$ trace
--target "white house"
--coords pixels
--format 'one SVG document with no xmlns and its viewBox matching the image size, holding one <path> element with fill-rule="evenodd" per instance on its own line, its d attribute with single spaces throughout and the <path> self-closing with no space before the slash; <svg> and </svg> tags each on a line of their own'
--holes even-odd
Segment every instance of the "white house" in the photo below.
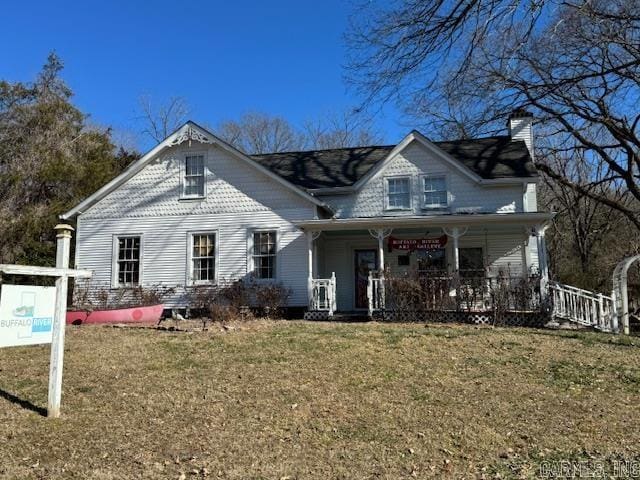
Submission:
<svg viewBox="0 0 640 480">
<path fill-rule="evenodd" d="M 369 308 L 372 293 L 369 272 L 383 269 L 396 275 L 413 269 L 433 274 L 470 273 L 490 277 L 506 272 L 511 276 L 546 270 L 544 258 L 537 253 L 544 248 L 544 226 L 552 215 L 538 211 L 536 196 L 537 175 L 532 163 L 532 116 L 519 110 L 509 118 L 510 135 L 446 142 L 432 142 L 415 130 L 395 145 L 253 155 L 248 156 L 191 121 L 184 125 L 105 186 L 60 218 L 77 220 L 75 268 L 94 270 L 94 280 L 115 289 L 160 284 L 176 286 L 176 293 L 166 301 L 168 307 L 184 307 L 189 286 L 253 277 L 260 281 L 278 281 L 291 289 L 290 306 L 351 312 Z"/>
</svg>

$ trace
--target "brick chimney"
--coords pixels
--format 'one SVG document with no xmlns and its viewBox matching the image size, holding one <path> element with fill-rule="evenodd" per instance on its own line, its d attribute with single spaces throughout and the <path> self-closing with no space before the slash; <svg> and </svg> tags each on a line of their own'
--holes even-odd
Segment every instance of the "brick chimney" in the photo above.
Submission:
<svg viewBox="0 0 640 480">
<path fill-rule="evenodd" d="M 523 109 L 518 109 L 513 111 L 509 118 L 508 123 L 509 133 L 512 140 L 523 140 L 528 148 L 532 159 L 534 154 L 533 149 L 533 115 L 529 112 Z"/>
</svg>

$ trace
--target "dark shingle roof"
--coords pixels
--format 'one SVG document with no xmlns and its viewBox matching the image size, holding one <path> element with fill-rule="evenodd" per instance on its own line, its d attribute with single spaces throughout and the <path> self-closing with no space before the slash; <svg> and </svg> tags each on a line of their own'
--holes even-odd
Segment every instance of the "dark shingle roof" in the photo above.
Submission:
<svg viewBox="0 0 640 480">
<path fill-rule="evenodd" d="M 306 189 L 329 188 L 351 186 L 375 165 L 386 157 L 396 145 L 388 145 L 324 150 L 275 153 L 271 154 L 253 155 L 253 159 L 294 184 Z M 537 175 L 524 141 L 512 141 L 508 135 L 475 139 L 438 142 L 434 143 L 481 177 L 487 179 L 518 177 L 525 178 Z"/>
</svg>

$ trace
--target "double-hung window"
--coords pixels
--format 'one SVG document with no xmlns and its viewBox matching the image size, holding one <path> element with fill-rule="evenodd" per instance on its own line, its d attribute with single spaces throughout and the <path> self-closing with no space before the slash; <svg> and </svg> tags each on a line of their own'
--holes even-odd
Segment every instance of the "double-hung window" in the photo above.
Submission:
<svg viewBox="0 0 640 480">
<path fill-rule="evenodd" d="M 410 177 L 391 177 L 386 179 L 387 199 L 387 203 L 386 207 L 389 209 L 411 209 L 411 198 Z"/>
<path fill-rule="evenodd" d="M 199 233 L 191 235 L 191 279 L 193 284 L 210 283 L 215 282 L 216 278 L 216 233 Z"/>
<path fill-rule="evenodd" d="M 443 208 L 448 206 L 448 197 L 446 175 L 430 175 L 423 177 L 423 208 Z"/>
<path fill-rule="evenodd" d="M 197 198 L 204 197 L 205 193 L 205 180 L 204 159 L 204 155 L 201 154 L 197 155 L 189 155 L 185 156 L 182 198 Z"/>
<path fill-rule="evenodd" d="M 253 245 L 252 250 L 253 272 L 254 276 L 259 279 L 272 279 L 276 277 L 277 243 L 277 231 L 257 231 L 253 233 Z"/>
<path fill-rule="evenodd" d="M 141 261 L 141 236 L 124 236 L 117 238 L 117 255 L 116 266 L 117 270 L 115 278 L 117 282 L 116 286 L 121 287 L 133 287 L 139 285 L 140 281 Z"/>
</svg>

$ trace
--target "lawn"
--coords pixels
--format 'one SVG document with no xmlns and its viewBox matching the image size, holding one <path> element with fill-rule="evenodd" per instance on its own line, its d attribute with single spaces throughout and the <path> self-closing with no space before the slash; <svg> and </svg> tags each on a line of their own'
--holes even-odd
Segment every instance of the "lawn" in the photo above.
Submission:
<svg viewBox="0 0 640 480">
<path fill-rule="evenodd" d="M 250 322 L 240 330 L 182 333 L 84 326 L 67 329 L 62 417 L 51 421 L 40 414 L 46 402 L 49 347 L 0 349 L 0 478 L 263 478 L 267 479 L 392 478 L 537 478 L 541 466 L 558 465 L 564 460 L 585 468 L 615 468 L 619 460 L 640 460 L 640 339 L 592 333 L 560 332 L 527 329 L 415 324 L 280 322 Z"/>
</svg>

